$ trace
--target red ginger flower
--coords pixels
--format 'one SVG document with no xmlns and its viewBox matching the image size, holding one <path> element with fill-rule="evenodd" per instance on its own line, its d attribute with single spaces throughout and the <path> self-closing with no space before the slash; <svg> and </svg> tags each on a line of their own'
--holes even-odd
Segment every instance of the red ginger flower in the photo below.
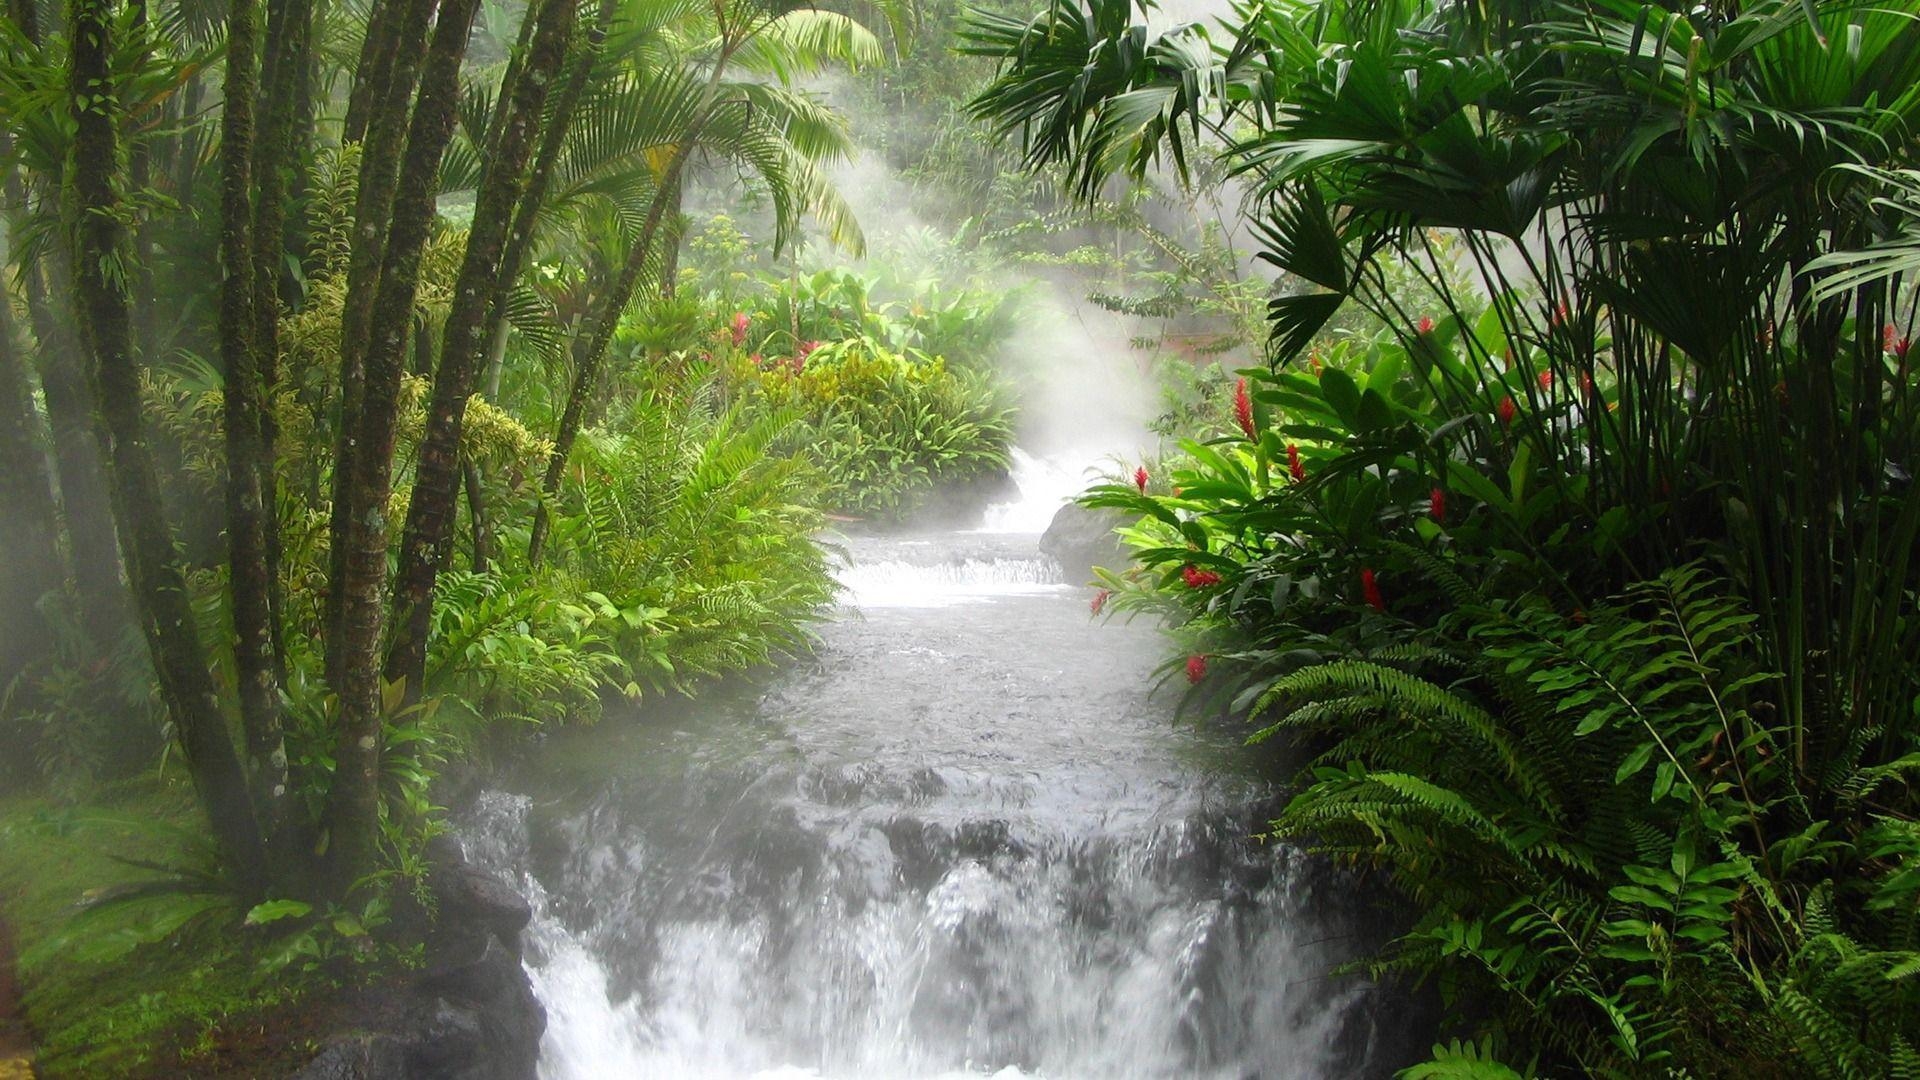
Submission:
<svg viewBox="0 0 1920 1080">
<path fill-rule="evenodd" d="M 1443 488 L 1434 485 L 1430 493 L 1430 516 L 1435 522 L 1444 523 L 1446 516 L 1446 494 Z"/>
<path fill-rule="evenodd" d="M 1306 476 L 1304 466 L 1296 444 L 1288 444 L 1287 451 L 1290 475 L 1296 483 L 1305 481 Z"/>
<path fill-rule="evenodd" d="M 1204 655 L 1195 654 L 1189 656 L 1186 662 L 1186 675 L 1189 682 L 1196 685 L 1205 678 L 1208 668 L 1208 662 Z"/>
<path fill-rule="evenodd" d="M 1882 335 L 1883 345 L 1883 351 L 1888 352 L 1894 351 L 1898 337 L 1896 327 L 1890 323 L 1884 326 Z"/>
<path fill-rule="evenodd" d="M 1249 440 L 1257 439 L 1253 410 L 1248 389 L 1248 380 L 1241 376 L 1236 385 L 1234 400 L 1234 414 L 1238 424 Z"/>
<path fill-rule="evenodd" d="M 1416 327 L 1417 331 L 1420 335 L 1426 335 L 1431 333 L 1434 329 L 1436 324 L 1433 318 L 1429 316 L 1423 316 L 1418 322 Z"/>
<path fill-rule="evenodd" d="M 1146 492 L 1150 477 L 1148 472 L 1144 465 L 1136 468 L 1133 478 L 1136 487 L 1143 496 Z"/>
<path fill-rule="evenodd" d="M 1364 599 L 1368 605 L 1377 611 L 1386 612 L 1386 607 L 1384 598 L 1378 586 L 1375 571 L 1370 568 L 1362 568 L 1361 573 Z"/>
<path fill-rule="evenodd" d="M 1189 563 L 1182 570 L 1182 577 L 1189 588 L 1194 589 L 1206 588 L 1219 584 L 1222 580 L 1219 574 L 1212 571 L 1199 569 Z"/>
<path fill-rule="evenodd" d="M 1090 601 L 1090 611 L 1093 616 L 1100 616 L 1110 597 L 1110 589 L 1100 589 Z"/>
<path fill-rule="evenodd" d="M 1540 371 L 1537 380 L 1538 384 L 1542 390 L 1551 390 L 1554 380 L 1554 372 L 1550 369 Z"/>
<path fill-rule="evenodd" d="M 1496 412 L 1500 423 L 1504 426 L 1511 426 L 1517 415 L 1517 405 L 1510 394 L 1502 398 L 1497 407 Z"/>
<path fill-rule="evenodd" d="M 750 323 L 749 316 L 744 312 L 736 312 L 733 316 L 730 323 L 732 343 L 735 347 L 741 346 L 745 341 Z"/>
<path fill-rule="evenodd" d="M 822 342 L 815 340 L 810 340 L 800 343 L 798 349 L 797 358 L 804 359 L 810 356 L 810 354 L 822 346 Z"/>
</svg>

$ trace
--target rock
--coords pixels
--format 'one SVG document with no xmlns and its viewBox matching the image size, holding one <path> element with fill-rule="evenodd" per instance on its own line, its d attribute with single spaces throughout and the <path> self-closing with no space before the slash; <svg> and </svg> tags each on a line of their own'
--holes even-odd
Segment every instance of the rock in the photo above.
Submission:
<svg viewBox="0 0 1920 1080">
<path fill-rule="evenodd" d="M 1114 530 L 1129 523 L 1129 517 L 1120 511 L 1109 508 L 1089 508 L 1070 502 L 1057 512 L 1038 544 L 1041 552 L 1057 560 L 1070 581 L 1084 582 L 1091 579 L 1094 566 L 1120 571 L 1131 563 L 1130 556 Z"/>
<path fill-rule="evenodd" d="M 408 1057 L 413 1076 L 459 1078 L 463 1080 L 523 1080 L 534 1075 L 547 1017 L 522 968 L 516 941 L 511 948 L 496 938 L 485 938 L 478 956 L 432 964 L 415 986 L 416 1003 L 408 1019 Z"/>
<path fill-rule="evenodd" d="M 292 1076 L 289 1080 L 409 1080 L 404 1049 L 398 1041 L 384 1034 L 373 1033 L 341 1036 L 329 1041 L 312 1061 Z"/>
<path fill-rule="evenodd" d="M 433 882 L 443 923 L 471 923 L 511 942 L 517 942 L 517 935 L 531 921 L 532 911 L 527 900 L 514 888 L 491 873 L 463 861 L 438 871 Z"/>
<path fill-rule="evenodd" d="M 429 882 L 435 895 L 437 916 L 425 943 L 423 969 L 397 986 L 382 987 L 360 1004 L 359 1026 L 369 1030 L 336 1037 L 296 1076 L 297 1080 L 534 1080 L 546 1016 L 521 962 L 520 935 L 533 914 L 525 898 L 506 882 L 466 861 L 457 844 L 450 841 L 428 844 Z"/>
</svg>

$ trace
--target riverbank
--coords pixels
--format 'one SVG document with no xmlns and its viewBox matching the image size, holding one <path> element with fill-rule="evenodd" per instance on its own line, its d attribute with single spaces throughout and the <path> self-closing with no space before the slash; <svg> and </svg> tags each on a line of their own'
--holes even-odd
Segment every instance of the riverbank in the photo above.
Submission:
<svg viewBox="0 0 1920 1080">
<path fill-rule="evenodd" d="M 31 1049 L 41 1077 L 272 1076 L 292 1071 L 337 1014 L 337 1007 L 323 982 L 291 974 L 265 979 L 234 927 L 196 912 L 191 895 L 89 915 L 76 924 L 83 905 L 137 880 L 155 880 L 162 876 L 131 863 L 191 867 L 194 846 L 183 828 L 194 811 L 185 784 L 143 779 L 107 786 L 85 804 L 65 806 L 25 795 L 0 802 L 0 915 L 14 931 L 15 1042 Z"/>
</svg>

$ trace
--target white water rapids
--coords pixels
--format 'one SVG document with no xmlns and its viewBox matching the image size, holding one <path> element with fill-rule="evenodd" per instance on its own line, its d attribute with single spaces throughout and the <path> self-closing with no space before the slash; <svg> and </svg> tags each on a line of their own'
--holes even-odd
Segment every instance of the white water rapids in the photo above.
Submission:
<svg viewBox="0 0 1920 1080">
<path fill-rule="evenodd" d="M 1277 798 L 1230 739 L 1172 721 L 1170 692 L 1150 692 L 1164 643 L 1152 629 L 1089 620 L 1086 589 L 1067 586 L 1036 549 L 1036 532 L 1083 479 L 1028 458 L 1021 503 L 994 509 L 988 524 L 1017 531 L 851 538 L 842 612 L 823 629 L 817 653 L 778 672 L 549 737 L 464 816 L 462 834 L 473 856 L 514 876 L 533 898 L 527 965 L 549 1016 L 541 1069 L 545 1078 L 922 1080 L 981 1076 L 1059 1080 L 1273 1080 L 1378 1075 L 1396 1053 L 1389 1009 L 1368 984 L 1328 974 L 1353 949 L 1352 886 L 1286 847 L 1252 840 Z"/>
</svg>

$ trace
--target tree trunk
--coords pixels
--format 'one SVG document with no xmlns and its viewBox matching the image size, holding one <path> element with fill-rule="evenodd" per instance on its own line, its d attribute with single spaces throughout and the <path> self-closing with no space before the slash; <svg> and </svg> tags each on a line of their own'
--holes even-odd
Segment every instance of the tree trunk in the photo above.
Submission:
<svg viewBox="0 0 1920 1080">
<path fill-rule="evenodd" d="M 484 483 L 478 466 L 468 457 L 463 462 L 463 482 L 469 510 L 472 553 L 472 570 L 477 573 L 484 573 L 489 569 L 491 556 L 492 540 Z"/>
<path fill-rule="evenodd" d="M 398 39 L 393 30 L 393 20 L 399 17 L 398 11 L 409 6 L 409 0 L 372 0 L 364 30 L 361 49 L 344 116 L 341 138 L 342 143 L 364 141 L 372 111 L 385 101 L 387 84 Z"/>
<path fill-rule="evenodd" d="M 76 295 L 82 330 L 94 357 L 91 374 L 122 543 L 141 623 L 184 757 L 223 862 L 244 895 L 258 897 L 264 884 L 262 840 L 239 759 L 226 730 L 160 495 L 159 480 L 145 438 L 139 372 L 131 344 L 131 307 L 124 279 L 111 272 L 127 240 L 112 179 L 118 156 L 108 17 L 101 0 L 71 0 L 69 99 L 74 123 L 71 172 L 76 197 L 72 230 Z"/>
<path fill-rule="evenodd" d="M 256 96 L 256 0 L 230 0 L 222 124 L 221 256 L 223 267 L 219 329 L 221 353 L 225 365 L 223 424 L 225 443 L 229 588 L 237 688 L 256 814 L 267 835 L 276 834 L 283 818 L 287 766 L 281 724 L 268 537 L 273 506 L 264 497 L 272 465 L 264 435 L 263 376 L 255 334 L 259 323 L 255 303 L 274 308 L 273 295 L 256 296 L 253 233 L 253 106 Z"/>
<path fill-rule="evenodd" d="M 40 423 L 32 402 L 30 382 L 14 331 L 10 301 L 0 294 L 0 508 L 0 551 L 7 552 L 7 565 L 0 572 L 0 616 L 8 630 L 0 636 L 0 686 L 7 686 L 25 665 L 47 653 L 50 637 L 36 605 L 45 591 L 57 589 L 63 577 L 57 545 L 57 522 L 46 462 L 39 437 Z"/>
<path fill-rule="evenodd" d="M 264 508 L 263 531 L 276 675 L 284 682 L 286 660 L 282 637 L 285 605 L 281 575 L 282 545 L 278 512 L 278 425 L 274 409 L 278 383 L 280 293 L 289 276 L 285 263 L 286 204 L 292 173 L 297 173 L 296 111 L 299 106 L 299 85 L 306 80 L 313 21 L 313 0 L 268 0 L 268 64 L 264 64 L 263 115 L 255 140 L 252 166 L 255 194 L 252 226 L 253 300 L 253 344 L 263 399 L 260 414 L 260 495 Z"/>
<path fill-rule="evenodd" d="M 487 158 L 461 267 L 443 332 L 441 352 L 415 468 L 415 478 L 400 561 L 394 611 L 394 641 L 387 660 L 387 678 L 405 679 L 412 694 L 421 689 L 435 580 L 451 549 L 461 480 L 460 443 L 465 409 L 487 349 L 485 326 L 513 211 L 527 185 L 526 172 L 550 87 L 563 63 L 572 33 L 576 0 L 547 0 L 525 18 L 535 24 L 510 101 L 502 104 L 496 140 Z"/>
<path fill-rule="evenodd" d="M 335 772 L 324 815 L 334 889 L 343 893 L 375 866 L 379 824 L 383 705 L 380 653 L 387 579 L 388 511 L 400 381 L 404 371 L 407 330 L 412 317 L 421 253 L 431 230 L 440 162 L 452 130 L 459 93 L 459 70 L 478 0 L 447 0 L 440 10 L 425 61 L 394 198 L 378 291 L 372 302 L 364 360 L 364 393 L 354 434 L 355 450 L 336 516 L 347 525 L 331 539 L 344 558 L 331 586 L 341 605 L 337 655 L 329 655 L 329 666 L 338 672 L 339 721 Z"/>
<path fill-rule="evenodd" d="M 652 256 L 654 244 L 669 206 L 673 205 L 684 168 L 703 129 L 711 117 L 725 71 L 740 41 L 724 37 L 700 99 L 692 114 L 687 131 L 660 176 L 641 233 L 628 253 L 615 286 L 600 300 L 574 344 L 575 374 L 543 480 L 541 499 L 536 508 L 529 544 L 529 563 L 536 567 L 540 562 L 549 525 L 547 507 L 557 490 L 583 419 L 586 402 L 597 381 L 613 335 Z"/>
<path fill-rule="evenodd" d="M 83 624 L 96 647 L 109 648 L 127 625 L 128 610 L 105 464 L 86 377 L 87 359 L 75 334 L 71 304 L 72 286 L 63 253 L 54 249 L 45 258 L 58 292 L 51 292 L 40 265 L 25 268 L 29 316 L 38 347 L 36 359 L 52 437 L 61 514 L 65 527 L 70 565 Z"/>
<path fill-rule="evenodd" d="M 634 294 L 653 249 L 670 201 L 669 192 L 676 186 L 693 147 L 692 133 L 675 151 L 650 202 L 648 215 L 613 287 L 601 298 L 582 333 L 575 338 L 574 361 L 575 372 L 542 483 L 542 498 L 535 511 L 528 552 L 529 564 L 539 566 L 549 525 L 547 506 L 558 490 L 572 447 L 579 433 L 588 399 L 592 394 L 613 335 Z"/>
<path fill-rule="evenodd" d="M 377 111 L 365 121 L 355 209 L 355 231 L 347 274 L 347 297 L 342 315 L 340 372 L 329 533 L 336 541 L 355 527 L 345 516 L 350 501 L 345 488 L 351 483 L 358 451 L 356 437 L 363 398 L 364 362 L 372 304 L 378 291 L 415 84 L 435 0 L 384 0 L 391 10 L 381 25 L 382 35 L 393 39 L 375 51 L 386 56 L 385 73 L 358 71 L 354 91 L 368 94 Z M 345 652 L 342 644 L 345 597 L 331 587 L 326 598 L 326 678 L 337 693 L 346 674 L 335 663 Z M 347 553 L 336 544 L 329 551 L 329 581 L 337 585 L 344 577 Z"/>
<path fill-rule="evenodd" d="M 534 159 L 527 185 L 514 212 L 512 228 L 497 272 L 493 301 L 488 310 L 485 336 L 496 343 L 487 378 L 489 398 L 497 398 L 501 366 L 504 360 L 507 303 L 530 255 L 538 214 L 551 183 L 552 174 L 612 22 L 617 0 L 602 0 L 588 34 L 586 51 L 574 56 Z"/>
</svg>

